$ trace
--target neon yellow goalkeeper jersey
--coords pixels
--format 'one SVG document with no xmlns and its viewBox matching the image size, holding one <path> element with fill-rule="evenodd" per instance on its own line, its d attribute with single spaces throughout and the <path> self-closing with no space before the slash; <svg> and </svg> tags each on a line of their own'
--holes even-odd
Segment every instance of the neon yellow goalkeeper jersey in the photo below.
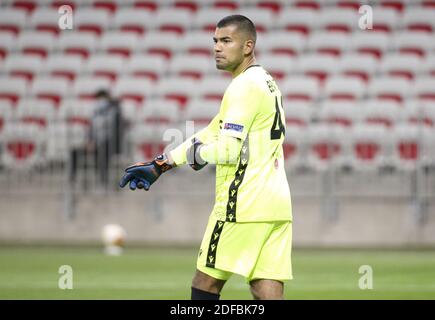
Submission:
<svg viewBox="0 0 435 320">
<path fill-rule="evenodd" d="M 205 144 L 210 143 L 217 138 L 219 134 L 227 135 L 241 139 L 243 142 L 237 164 L 216 164 L 216 198 L 212 214 L 219 220 L 231 222 L 292 221 L 292 213 L 290 192 L 285 170 L 282 144 L 284 140 L 285 130 L 285 119 L 281 94 L 273 78 L 260 65 L 253 65 L 234 78 L 226 90 L 218 114 L 207 127 L 195 135 Z M 172 155 L 177 164 L 177 154 Z"/>
<path fill-rule="evenodd" d="M 219 119 L 219 133 L 241 138 L 243 143 L 238 163 L 233 165 L 216 165 L 216 199 L 212 214 L 218 219 L 233 222 L 292 220 L 292 214 L 290 192 L 285 170 L 282 144 L 284 140 L 285 130 L 285 118 L 282 106 L 282 96 L 274 80 L 262 67 L 255 65 L 250 67 L 234 79 L 225 92 L 218 115 Z"/>
</svg>

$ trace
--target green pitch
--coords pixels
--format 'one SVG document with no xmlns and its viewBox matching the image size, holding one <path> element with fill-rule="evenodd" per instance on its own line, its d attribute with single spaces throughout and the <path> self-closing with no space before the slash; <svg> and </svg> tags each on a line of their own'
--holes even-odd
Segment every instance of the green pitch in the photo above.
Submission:
<svg viewBox="0 0 435 320">
<path fill-rule="evenodd" d="M 0 299 L 190 299 L 190 284 L 196 259 L 196 249 L 145 248 L 127 248 L 123 256 L 113 257 L 105 256 L 100 248 L 58 248 L 0 247 Z M 295 248 L 293 254 L 293 270 L 295 279 L 289 282 L 286 287 L 286 299 L 435 299 L 435 251 L 387 250 L 332 250 L 328 249 L 310 250 Z M 249 290 L 242 277 L 234 276 L 227 284 L 222 294 L 222 299 L 250 299 Z M 62 290 L 57 286 L 62 275 L 58 271 L 62 265 L 72 266 L 73 276 L 73 290 Z M 369 275 L 358 273 L 361 265 L 369 265 L 373 272 L 373 289 L 359 289 L 360 278 Z"/>
</svg>

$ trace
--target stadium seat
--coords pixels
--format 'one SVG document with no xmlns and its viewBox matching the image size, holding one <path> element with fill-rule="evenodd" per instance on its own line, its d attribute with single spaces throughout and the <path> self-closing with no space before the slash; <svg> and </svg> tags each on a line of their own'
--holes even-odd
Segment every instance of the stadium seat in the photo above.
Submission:
<svg viewBox="0 0 435 320">
<path fill-rule="evenodd" d="M 252 0 L 248 2 L 251 5 L 257 7 L 257 10 L 268 10 L 275 14 L 279 14 L 284 7 L 288 4 L 288 1 L 284 0 Z"/>
<path fill-rule="evenodd" d="M 402 106 L 396 102 L 390 101 L 382 101 L 370 100 L 365 102 L 361 105 L 362 115 L 362 121 L 369 124 L 374 125 L 378 125 L 383 126 L 388 129 L 396 125 L 399 121 L 401 117 Z"/>
<path fill-rule="evenodd" d="M 22 97 L 24 97 L 27 91 L 27 80 L 23 79 L 4 77 L 0 77 L 0 101 L 4 100 L 12 102 L 14 106 Z"/>
<path fill-rule="evenodd" d="M 352 127 L 350 134 L 350 164 L 353 169 L 359 171 L 372 170 L 376 170 L 388 164 L 388 146 L 391 145 L 391 133 L 385 127 L 381 126 L 362 124 Z"/>
<path fill-rule="evenodd" d="M 388 34 L 376 32 L 361 32 L 354 32 L 352 36 L 350 41 L 350 45 L 349 49 L 355 52 L 372 55 L 377 58 L 381 58 L 382 56 L 391 46 L 392 39 Z"/>
<path fill-rule="evenodd" d="M 321 122 L 329 124 L 331 126 L 335 126 L 350 127 L 355 125 L 360 122 L 362 114 L 361 108 L 360 104 L 352 101 L 332 101 L 326 100 L 321 104 L 320 109 L 318 113 L 318 117 Z"/>
<path fill-rule="evenodd" d="M 430 101 L 408 100 L 405 105 L 402 112 L 402 117 L 404 121 L 410 124 L 422 124 L 428 127 L 435 128 L 435 102 Z"/>
<path fill-rule="evenodd" d="M 210 58 L 210 57 L 195 56 L 187 55 L 177 55 L 170 61 L 168 70 L 171 76 L 178 76 L 182 78 L 190 78 L 196 80 L 200 79 L 207 75 L 214 67 Z"/>
<path fill-rule="evenodd" d="M 297 8 L 307 10 L 320 11 L 323 5 L 324 0 L 293 0 L 291 4 L 294 8 Z"/>
<path fill-rule="evenodd" d="M 17 36 L 25 26 L 27 17 L 26 16 L 26 12 L 15 8 L 2 8 L 0 11 L 0 32 L 9 32 Z"/>
<path fill-rule="evenodd" d="M 420 57 L 424 57 L 435 50 L 435 45 L 434 36 L 430 34 L 418 32 L 412 31 L 414 32 L 402 32 L 396 33 L 392 39 L 393 41 L 393 49 L 403 54 L 411 54 L 416 55 Z"/>
<path fill-rule="evenodd" d="M 275 15 L 269 10 L 260 10 L 255 7 L 245 7 L 245 6 L 238 10 L 238 14 L 241 14 L 245 16 L 254 21 L 257 33 L 261 34 L 266 33 L 275 28 Z"/>
<path fill-rule="evenodd" d="M 86 1 L 91 2 L 91 6 L 96 9 L 108 11 L 107 12 L 111 14 L 117 13 L 116 12 L 118 8 L 122 3 L 117 0 L 88 0 Z"/>
<path fill-rule="evenodd" d="M 404 28 L 410 30 L 410 31 L 427 32 L 431 35 L 435 30 L 435 10 L 428 10 L 427 8 L 415 7 L 409 7 L 403 14 L 403 24 Z"/>
<path fill-rule="evenodd" d="M 140 78 L 144 77 L 149 79 L 153 81 L 158 81 L 161 77 L 165 75 L 167 71 L 168 65 L 165 58 L 161 56 L 155 55 L 140 54 L 136 54 L 131 56 L 127 63 L 125 67 L 125 74 Z"/>
<path fill-rule="evenodd" d="M 5 126 L 15 120 L 15 108 L 12 103 L 13 102 L 9 101 L 0 100 L 0 142 L 1 144 L 4 128 Z"/>
<path fill-rule="evenodd" d="M 59 111 L 59 117 L 68 127 L 70 129 L 74 132 L 78 131 L 86 133 L 86 138 L 88 138 L 89 130 L 91 124 L 92 118 L 96 105 L 95 101 L 89 100 L 87 101 L 75 99 L 68 99 L 63 101 L 62 105 Z M 72 141 L 77 141 L 75 136 L 72 136 Z M 78 133 L 79 137 L 82 133 Z M 81 141 L 78 137 L 78 141 Z"/>
<path fill-rule="evenodd" d="M 54 107 L 59 107 L 62 100 L 65 97 L 69 94 L 70 82 L 66 79 L 58 79 L 50 77 L 36 77 L 32 83 L 30 91 L 31 96 L 37 99 L 43 100 L 47 100 L 51 102 Z"/>
<path fill-rule="evenodd" d="M 48 1 L 47 5 L 51 6 L 50 7 L 55 9 L 59 9 L 61 6 L 66 5 L 70 6 L 73 11 L 76 9 L 82 4 L 83 0 L 46 0 Z"/>
<path fill-rule="evenodd" d="M 14 34 L 8 32 L 4 32 L 0 31 L 0 61 L 8 56 L 9 53 L 15 50 L 16 38 Z"/>
<path fill-rule="evenodd" d="M 88 32 L 100 36 L 104 30 L 108 28 L 111 21 L 111 16 L 110 12 L 104 10 L 100 10 L 93 8 L 84 8 L 80 7 L 79 9 L 75 10 L 74 17 L 74 29 L 75 29 L 81 32 Z"/>
<path fill-rule="evenodd" d="M 301 74 L 306 76 L 313 77 L 320 81 L 324 81 L 330 76 L 334 75 L 337 70 L 336 66 L 338 65 L 339 59 L 335 57 L 327 55 L 308 54 L 297 57 L 299 58 L 296 61 L 296 71 Z"/>
<path fill-rule="evenodd" d="M 115 55 L 119 55 L 123 57 L 129 57 L 135 49 L 136 43 L 140 40 L 136 34 L 122 32 L 118 31 L 112 32 L 105 32 L 101 37 L 99 45 L 100 49 L 104 52 L 108 54 Z"/>
<path fill-rule="evenodd" d="M 137 115 L 138 121 L 143 124 L 152 125 L 157 125 L 159 124 L 168 126 L 176 124 L 180 118 L 178 106 L 176 102 L 159 99 L 150 99 L 145 102 L 140 109 Z"/>
<path fill-rule="evenodd" d="M 88 140 L 88 130 L 77 125 L 70 125 L 64 122 L 56 122 L 49 125 L 47 131 L 47 139 L 45 156 L 48 161 L 53 162 L 66 162 L 70 155 L 70 151 L 73 149 L 84 148 Z"/>
<path fill-rule="evenodd" d="M 357 22 L 360 16 L 353 9 L 341 8 L 335 7 L 337 8 L 326 8 L 320 11 L 319 18 L 319 28 L 326 31 L 331 32 L 339 32 L 352 33 L 357 26 Z"/>
<path fill-rule="evenodd" d="M 349 36 L 343 33 L 339 33 L 323 32 L 324 31 L 312 33 L 309 37 L 307 43 L 307 49 L 313 53 L 323 54 L 335 56 L 339 56 L 344 53 L 348 50 Z"/>
<path fill-rule="evenodd" d="M 400 16 L 396 10 L 388 8 L 377 6 L 373 8 L 373 31 L 378 32 L 385 32 L 390 34 L 394 32 L 399 26 Z"/>
<path fill-rule="evenodd" d="M 179 10 L 185 10 L 193 14 L 197 12 L 201 7 L 203 5 L 207 5 L 206 1 L 194 0 L 170 0 L 169 2 L 169 6 L 173 7 Z"/>
<path fill-rule="evenodd" d="M 7 170 L 30 170 L 43 164 L 43 144 L 46 134 L 45 130 L 40 128 L 40 126 L 35 124 L 26 124 L 15 124 L 6 126 L 3 135 L 3 142 L 2 163 Z"/>
<path fill-rule="evenodd" d="M 184 113 L 184 117 L 183 117 L 185 121 L 193 121 L 195 126 L 205 126 L 209 124 L 214 117 L 218 114 L 220 106 L 218 101 L 207 100 L 201 99 L 193 99 L 190 103 L 186 105 L 186 108 Z"/>
<path fill-rule="evenodd" d="M 40 7 L 34 10 L 30 18 L 29 23 L 30 28 L 36 31 L 43 32 L 49 32 L 56 35 L 61 31 L 59 27 L 59 19 L 60 15 L 57 9 L 48 7 Z"/>
<path fill-rule="evenodd" d="M 370 55 L 358 54 L 352 53 L 341 57 L 339 63 L 337 67 L 337 73 L 349 77 L 355 77 L 364 81 L 367 82 L 373 77 L 377 70 L 378 60 L 374 57 Z"/>
<path fill-rule="evenodd" d="M 125 65 L 125 59 L 119 56 L 105 54 L 99 55 L 93 55 L 86 61 L 84 69 L 85 74 L 92 76 L 108 78 L 111 81 L 115 81 L 120 74 L 124 71 Z"/>
<path fill-rule="evenodd" d="M 422 59 L 417 56 L 401 54 L 390 54 L 384 56 L 379 66 L 379 70 L 381 74 L 385 76 L 396 77 L 402 77 L 409 80 L 413 80 L 417 76 L 421 70 L 422 64 Z"/>
<path fill-rule="evenodd" d="M 299 126 L 304 127 L 309 126 L 313 116 L 313 110 L 311 104 L 305 102 L 285 101 L 283 104 L 286 125 L 291 126 Z"/>
<path fill-rule="evenodd" d="M 435 77 L 435 52 L 434 54 L 428 55 L 424 60 L 421 68 L 422 74 L 422 76 L 426 76 Z"/>
<path fill-rule="evenodd" d="M 213 46 L 214 48 L 213 39 L 213 34 L 209 32 L 199 31 L 192 31 L 185 34 L 180 44 L 180 49 L 181 53 L 198 56 L 207 56 L 210 60 L 213 53 Z"/>
<path fill-rule="evenodd" d="M 283 31 L 274 31 L 263 35 L 259 35 L 259 39 L 255 49 L 262 55 L 265 54 L 272 54 L 276 56 L 282 55 L 285 56 L 296 56 L 300 54 L 305 50 L 307 41 L 305 36 L 301 34 L 297 33 L 291 33 Z"/>
<path fill-rule="evenodd" d="M 243 5 L 243 1 L 245 0 L 214 0 L 212 1 L 211 2 L 211 6 L 217 9 L 236 10 L 240 9 Z"/>
<path fill-rule="evenodd" d="M 435 78 L 431 77 L 420 77 L 415 80 L 413 88 L 413 93 L 416 98 L 422 100 L 435 101 Z"/>
<path fill-rule="evenodd" d="M 16 118 L 19 122 L 36 124 L 44 128 L 45 128 L 57 118 L 57 114 L 56 110 L 50 102 L 30 99 L 21 100 L 16 109 Z"/>
<path fill-rule="evenodd" d="M 35 76 L 40 72 L 43 66 L 42 63 L 42 58 L 38 56 L 31 56 L 19 54 L 10 55 L 5 61 L 3 67 L 5 73 L 11 77 L 18 77 L 23 78 L 31 82 Z"/>
<path fill-rule="evenodd" d="M 297 170 L 306 166 L 306 145 L 307 127 L 295 126 L 288 125 L 290 126 L 286 126 L 286 132 L 283 144 L 283 150 L 286 170 Z"/>
<path fill-rule="evenodd" d="M 139 104 L 144 102 L 148 98 L 152 95 L 154 87 L 153 82 L 147 78 L 137 79 L 126 76 L 118 79 L 113 89 L 113 95 L 120 99 L 124 102 L 130 100 Z"/>
<path fill-rule="evenodd" d="M 328 4 L 341 8 L 353 9 L 357 11 L 358 11 L 361 5 L 361 0 L 328 0 Z"/>
<path fill-rule="evenodd" d="M 133 6 L 135 9 L 146 10 L 150 12 L 155 12 L 159 9 L 162 2 L 163 1 L 155 0 L 134 0 L 133 2 Z"/>
<path fill-rule="evenodd" d="M 347 157 L 349 144 L 349 129 L 339 126 L 332 126 L 325 124 L 316 124 L 310 126 L 307 132 L 307 157 L 306 159 L 308 167 L 318 171 L 324 171 L 331 167 L 340 167 L 348 163 Z"/>
<path fill-rule="evenodd" d="M 231 10 L 227 9 L 221 9 L 223 8 L 218 9 L 207 7 L 200 9 L 193 18 L 192 24 L 193 30 L 209 32 L 211 36 L 215 32 L 217 22 L 224 17 L 235 13 Z"/>
<path fill-rule="evenodd" d="M 155 156 L 163 152 L 165 147 L 168 143 L 163 140 L 164 134 L 164 130 L 167 129 L 165 126 L 152 126 L 148 125 L 138 124 L 131 130 L 130 137 L 131 142 L 133 147 L 132 158 L 132 162 L 139 161 L 149 161 L 155 158 Z"/>
<path fill-rule="evenodd" d="M 284 79 L 287 75 L 292 73 L 294 68 L 295 63 L 294 59 L 285 56 L 279 55 L 278 56 L 269 54 L 263 54 L 258 60 L 264 69 L 272 75 L 275 79 L 280 81 Z"/>
<path fill-rule="evenodd" d="M 393 131 L 393 160 L 394 164 L 397 169 L 406 171 L 415 170 L 419 164 L 425 166 L 434 164 L 433 152 L 435 139 L 435 132 L 433 128 L 423 127 L 411 124 L 399 124 Z"/>
<path fill-rule="evenodd" d="M 111 81 L 107 78 L 98 77 L 92 76 L 79 76 L 74 82 L 72 89 L 72 96 L 78 99 L 83 100 L 94 99 L 97 91 L 102 89 L 111 90 Z"/>
<path fill-rule="evenodd" d="M 230 83 L 229 79 L 219 76 L 209 76 L 200 81 L 197 85 L 195 90 L 196 96 L 202 99 L 209 100 L 214 100 L 220 102 L 222 99 L 225 91 Z"/>
<path fill-rule="evenodd" d="M 87 58 L 96 51 L 97 45 L 97 36 L 91 33 L 69 32 L 64 32 L 59 35 L 57 45 L 59 51 L 67 55 L 78 55 L 84 58 Z"/>
<path fill-rule="evenodd" d="M 193 93 L 197 91 L 198 85 L 199 83 L 193 80 L 189 79 L 185 79 L 177 77 L 168 77 L 160 80 L 156 86 L 156 93 L 158 97 L 166 99 L 177 102 L 179 106 L 180 110 L 184 110 L 186 105 L 192 97 Z"/>
<path fill-rule="evenodd" d="M 74 56 L 58 54 L 59 55 L 50 55 L 46 60 L 43 67 L 43 73 L 49 76 L 57 78 L 65 78 L 68 80 L 73 81 L 83 70 L 84 65 L 82 56 Z"/>
<path fill-rule="evenodd" d="M 174 33 L 151 32 L 138 41 L 136 48 L 136 53 L 146 53 L 152 55 L 159 55 L 169 59 L 180 50 L 180 43 L 182 38 Z"/>
<path fill-rule="evenodd" d="M 284 99 L 291 101 L 313 101 L 317 99 L 319 95 L 320 91 L 319 82 L 315 79 L 311 77 L 299 76 L 291 76 L 282 82 L 280 88 Z"/>
<path fill-rule="evenodd" d="M 130 32 L 135 34 L 142 35 L 146 32 L 151 31 L 154 27 L 154 15 L 150 12 L 143 10 L 138 10 L 134 8 L 129 7 L 118 10 L 113 18 L 113 25 L 114 29 L 124 32 Z"/>
<path fill-rule="evenodd" d="M 164 7 L 157 11 L 154 22 L 155 24 L 155 29 L 161 32 L 167 32 L 174 33 L 178 35 L 184 34 L 190 27 L 192 22 L 192 15 L 190 12 L 183 10 L 178 10 L 175 8 L 168 7 Z"/>
<path fill-rule="evenodd" d="M 309 34 L 312 30 L 317 28 L 319 23 L 319 18 L 317 12 L 309 9 L 300 9 L 296 10 L 293 8 L 284 8 L 279 15 L 276 21 L 276 28 L 290 32 L 296 32 L 301 33 L 305 35 Z"/>
<path fill-rule="evenodd" d="M 399 14 L 400 13 L 404 11 L 406 7 L 406 2 L 409 0 L 379 0 L 377 4 L 382 7 L 396 10 Z"/>
<path fill-rule="evenodd" d="M 21 33 L 17 39 L 17 50 L 22 52 L 23 54 L 36 55 L 46 58 L 49 53 L 54 49 L 55 41 L 55 36 L 52 34 L 44 32 L 29 31 L 25 31 Z"/>
<path fill-rule="evenodd" d="M 411 95 L 411 83 L 409 80 L 402 78 L 378 77 L 369 82 L 368 89 L 368 94 L 369 98 L 380 100 L 392 100 L 398 102 L 402 102 Z"/>
</svg>

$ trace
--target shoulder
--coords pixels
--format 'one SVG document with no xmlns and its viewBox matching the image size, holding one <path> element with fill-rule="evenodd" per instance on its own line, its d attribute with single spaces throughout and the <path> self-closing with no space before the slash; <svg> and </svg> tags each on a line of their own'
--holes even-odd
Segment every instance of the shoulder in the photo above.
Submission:
<svg viewBox="0 0 435 320">
<path fill-rule="evenodd" d="M 228 88 L 231 92 L 233 90 L 241 92 L 242 91 L 251 94 L 262 94 L 267 92 L 268 88 L 267 83 L 267 78 L 271 76 L 260 66 L 252 66 L 244 72 L 234 79 Z"/>
</svg>

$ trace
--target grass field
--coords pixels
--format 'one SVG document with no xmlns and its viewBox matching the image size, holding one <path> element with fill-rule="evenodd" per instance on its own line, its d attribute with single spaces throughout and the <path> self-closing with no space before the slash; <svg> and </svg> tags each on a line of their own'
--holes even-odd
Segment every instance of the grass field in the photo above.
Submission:
<svg viewBox="0 0 435 320">
<path fill-rule="evenodd" d="M 105 256 L 100 248 L 89 248 L 67 247 L 63 248 L 35 247 L 0 247 L 0 299 L 190 299 L 190 284 L 196 260 L 196 249 L 144 248 L 128 248 L 123 255 L 117 257 Z M 435 299 L 435 251 L 387 250 L 337 250 L 325 249 L 313 250 L 295 248 L 293 254 L 293 268 L 294 280 L 287 283 L 285 295 L 287 299 Z M 222 299 L 251 299 L 249 290 L 242 277 L 234 276 L 227 284 L 222 293 Z M 58 271 L 61 265 L 70 265 L 73 270 L 73 290 L 62 290 L 58 288 L 58 282 L 61 275 Z M 373 289 L 361 290 L 358 285 L 361 276 L 359 269 L 361 265 L 370 265 L 373 271 Z"/>
</svg>

